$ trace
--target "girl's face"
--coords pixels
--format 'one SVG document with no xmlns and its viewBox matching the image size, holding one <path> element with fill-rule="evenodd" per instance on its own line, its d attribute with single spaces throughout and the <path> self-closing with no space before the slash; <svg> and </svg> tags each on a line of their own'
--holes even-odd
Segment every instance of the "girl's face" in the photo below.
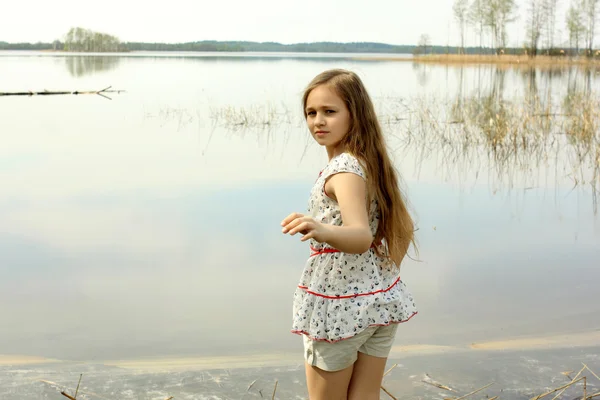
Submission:
<svg viewBox="0 0 600 400">
<path fill-rule="evenodd" d="M 349 130 L 351 122 L 351 116 L 345 104 L 339 96 L 327 85 L 320 85 L 311 91 L 307 97 L 306 106 L 306 118 L 308 127 L 314 139 L 322 146 L 326 146 L 329 151 L 333 151 L 347 134 Z"/>
</svg>

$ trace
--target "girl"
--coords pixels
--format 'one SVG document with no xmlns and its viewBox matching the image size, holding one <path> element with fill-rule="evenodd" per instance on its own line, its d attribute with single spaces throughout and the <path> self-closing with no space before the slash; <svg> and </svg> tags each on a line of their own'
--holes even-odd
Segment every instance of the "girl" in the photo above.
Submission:
<svg viewBox="0 0 600 400">
<path fill-rule="evenodd" d="M 304 116 L 313 138 L 327 150 L 329 162 L 319 175 L 309 196 L 308 215 L 292 213 L 282 221 L 283 233 L 293 235 L 300 233 L 303 241 L 309 241 L 311 252 L 294 295 L 292 332 L 303 335 L 307 386 L 311 400 L 378 400 L 386 362 L 394 340 L 398 323 L 407 321 L 417 313 L 413 299 L 399 276 L 400 265 L 414 237 L 414 226 L 397 183 L 397 175 L 389 158 L 372 102 L 360 78 L 352 72 L 337 69 L 323 72 L 310 83 L 303 96 Z"/>
</svg>

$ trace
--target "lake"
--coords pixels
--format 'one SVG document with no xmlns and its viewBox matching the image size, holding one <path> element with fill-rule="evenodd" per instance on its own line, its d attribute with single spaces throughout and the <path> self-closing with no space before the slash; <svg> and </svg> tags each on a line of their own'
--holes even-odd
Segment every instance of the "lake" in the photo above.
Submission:
<svg viewBox="0 0 600 400">
<path fill-rule="evenodd" d="M 304 86 L 319 72 L 339 66 L 360 74 L 374 100 L 418 226 L 419 253 L 402 264 L 402 278 L 415 296 L 420 314 L 399 328 L 393 357 L 402 363 L 395 389 L 413 393 L 414 398 L 436 398 L 439 394 L 407 378 L 435 370 L 458 381 L 484 360 L 492 360 L 488 372 L 480 367 L 470 387 L 483 386 L 491 375 L 505 385 L 541 392 L 565 368 L 579 371 L 582 359 L 600 371 L 600 303 L 598 299 L 600 244 L 598 193 L 600 189 L 600 137 L 597 123 L 600 76 L 594 71 L 427 65 L 395 60 L 371 60 L 367 55 L 143 53 L 86 56 L 39 52 L 0 52 L 0 91 L 100 90 L 109 86 L 125 92 L 107 94 L 110 99 L 95 95 L 0 97 L 0 322 L 0 398 L 61 398 L 55 387 L 37 380 L 44 379 L 73 387 L 82 372 L 89 391 L 102 397 L 137 398 L 240 398 L 252 379 L 282 377 L 281 398 L 303 397 L 302 338 L 290 333 L 292 296 L 309 250 L 297 237 L 282 236 L 279 222 L 292 211 L 305 211 L 310 187 L 328 157 L 311 139 L 302 120 L 300 100 Z M 206 378 L 205 370 L 244 371 L 243 366 L 255 368 L 237 388 Z M 548 366 L 542 377 L 529 368 L 531 360 Z M 165 389 L 165 379 L 183 373 Z"/>
</svg>

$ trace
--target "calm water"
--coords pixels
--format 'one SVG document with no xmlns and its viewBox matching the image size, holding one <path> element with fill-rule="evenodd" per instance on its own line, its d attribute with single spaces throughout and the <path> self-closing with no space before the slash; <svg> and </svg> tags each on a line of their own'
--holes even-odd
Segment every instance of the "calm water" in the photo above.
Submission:
<svg viewBox="0 0 600 400">
<path fill-rule="evenodd" d="M 564 98 L 573 93 L 595 93 L 600 77 L 576 71 L 551 73 L 511 70 L 501 73 L 490 67 L 449 68 L 437 66 L 418 67 L 406 62 L 354 60 L 350 57 L 267 56 L 244 57 L 137 54 L 133 56 L 74 57 L 0 52 L 0 91 L 123 89 L 110 100 L 97 96 L 0 97 L 0 322 L 0 353 L 99 363 L 115 360 L 246 355 L 301 354 L 301 339 L 290 333 L 292 294 L 309 251 L 298 239 L 281 235 L 279 223 L 289 212 L 305 210 L 310 186 L 327 160 L 324 151 L 313 143 L 302 123 L 299 102 L 304 85 L 320 71 L 338 66 L 360 73 L 375 100 L 418 224 L 419 261 L 407 260 L 403 266 L 403 279 L 417 298 L 420 314 L 400 329 L 396 344 L 467 348 L 474 342 L 504 341 L 511 338 L 567 335 L 591 333 L 590 345 L 599 344 L 600 304 L 598 297 L 600 242 L 600 218 L 597 212 L 598 173 L 592 148 L 570 142 L 559 133 L 541 149 L 523 151 L 501 159 L 482 143 L 467 147 L 459 139 L 453 144 L 427 128 L 418 133 L 415 123 L 423 104 L 452 104 L 462 99 L 486 99 L 518 105 L 534 94 L 560 114 Z M 441 108 L 431 106 L 441 121 L 453 118 Z"/>
</svg>

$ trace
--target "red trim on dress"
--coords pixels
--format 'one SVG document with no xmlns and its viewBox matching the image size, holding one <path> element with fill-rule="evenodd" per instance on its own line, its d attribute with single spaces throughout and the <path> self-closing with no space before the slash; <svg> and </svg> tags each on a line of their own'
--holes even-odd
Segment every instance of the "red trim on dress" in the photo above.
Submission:
<svg viewBox="0 0 600 400">
<path fill-rule="evenodd" d="M 310 291 L 304 286 L 298 285 L 299 288 L 312 295 L 329 299 L 342 299 L 353 298 L 387 292 L 393 288 L 402 278 L 398 277 L 395 282 L 386 289 L 383 289 L 372 292 L 351 295 L 337 296 L 329 296 Z M 330 343 L 334 343 L 352 338 L 356 335 L 336 340 L 318 339 L 310 336 L 309 332 L 298 330 L 291 330 L 292 333 L 306 336 L 312 340 L 317 341 L 324 341 Z M 332 248 L 325 248 L 320 250 L 316 249 L 312 246 L 310 246 L 311 252 L 310 257 L 325 254 L 337 253 L 342 251 Z M 387 324 L 370 324 L 364 329 L 374 326 L 387 326 L 407 322 L 419 313 L 415 312 L 406 319 L 399 321 L 393 321 Z M 382 245 L 381 240 L 377 244 L 373 243 L 370 248 Z M 323 186 L 323 193 L 329 198 L 330 198 L 325 189 L 325 183 Z M 321 177 L 323 170 L 320 170 L 318 177 Z"/>
<path fill-rule="evenodd" d="M 308 290 L 308 287 L 304 286 L 298 285 L 298 288 L 301 289 L 310 294 L 316 296 L 329 299 L 341 299 L 354 298 L 364 296 L 372 295 L 386 292 L 390 290 L 401 280 L 399 276 L 394 283 L 386 289 L 382 289 L 375 291 L 366 293 L 362 293 L 350 295 L 343 295 L 331 296 L 325 295 Z"/>
<path fill-rule="evenodd" d="M 330 299 L 341 299 L 352 298 L 377 294 L 386 292 L 390 290 L 401 280 L 399 276 L 387 289 L 382 289 L 372 292 L 364 293 L 349 295 L 345 295 L 329 296 L 314 292 L 308 290 L 308 287 L 300 285 L 297 287 L 308 293 L 320 297 Z M 341 252 L 340 250 L 333 248 L 325 248 L 321 250 L 316 249 L 312 246 L 309 246 L 312 252 L 310 256 L 311 257 L 323 254 L 336 253 Z M 380 240 L 377 244 L 373 243 L 370 248 L 374 248 L 382 243 Z"/>
<path fill-rule="evenodd" d="M 319 250 L 317 249 L 312 246 L 310 246 L 310 248 L 312 252 L 310 255 L 310 257 L 312 257 L 318 255 L 330 253 L 336 253 L 340 252 L 339 250 L 332 248 L 325 248 L 321 250 Z"/>
<path fill-rule="evenodd" d="M 312 246 L 310 246 L 310 250 L 313 252 L 309 255 L 312 257 L 318 255 L 330 253 L 336 253 L 341 252 L 340 250 L 333 248 L 325 248 L 320 250 L 315 248 Z M 377 242 L 379 243 L 373 243 L 370 247 L 370 249 L 374 249 L 378 246 L 382 245 L 382 241 Z"/>
</svg>

